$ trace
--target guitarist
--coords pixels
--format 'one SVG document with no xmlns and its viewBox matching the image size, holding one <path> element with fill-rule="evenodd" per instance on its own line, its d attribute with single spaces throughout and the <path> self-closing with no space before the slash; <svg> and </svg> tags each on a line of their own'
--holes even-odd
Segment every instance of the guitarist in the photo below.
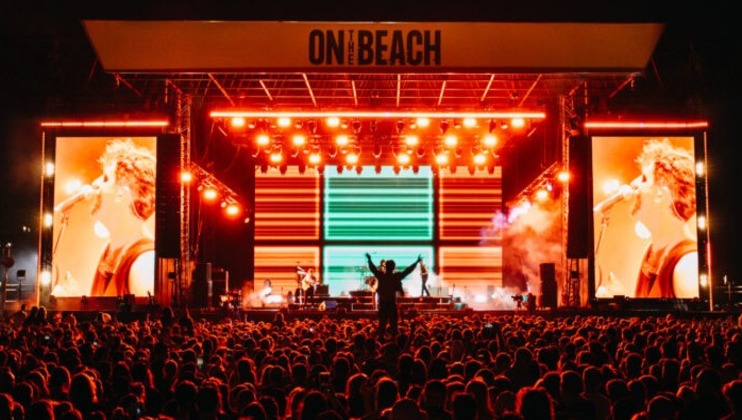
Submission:
<svg viewBox="0 0 742 420">
<path fill-rule="evenodd" d="M 305 271 L 299 267 L 297 270 L 297 273 L 299 277 L 299 286 L 296 291 L 296 296 L 302 296 L 304 306 L 306 306 L 314 295 L 315 288 L 319 282 L 312 267 Z"/>
</svg>

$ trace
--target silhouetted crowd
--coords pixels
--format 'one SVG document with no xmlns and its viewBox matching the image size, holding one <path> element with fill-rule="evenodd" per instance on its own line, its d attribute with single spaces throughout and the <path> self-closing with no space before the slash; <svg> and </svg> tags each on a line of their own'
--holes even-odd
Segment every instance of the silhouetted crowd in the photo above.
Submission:
<svg viewBox="0 0 742 420">
<path fill-rule="evenodd" d="M 73 313 L 49 313 L 41 306 L 8 315 L 0 325 L 0 419 L 24 420 L 67 419 L 258 419 L 616 419 L 742 419 L 742 327 L 736 316 L 635 316 L 566 314 L 547 317 L 529 313 L 510 315 L 474 313 L 464 317 L 431 314 L 402 318 L 397 335 L 376 335 L 376 319 L 288 319 L 279 311 L 271 321 L 236 320 L 228 317 L 214 323 L 166 308 L 137 321 L 121 322 L 115 314 L 101 313 L 87 321 L 78 321 Z"/>
</svg>

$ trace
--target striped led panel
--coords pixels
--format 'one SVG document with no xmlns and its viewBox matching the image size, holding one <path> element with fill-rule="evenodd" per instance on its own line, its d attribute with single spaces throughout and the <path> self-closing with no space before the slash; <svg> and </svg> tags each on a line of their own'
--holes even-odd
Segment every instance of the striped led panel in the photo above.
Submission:
<svg viewBox="0 0 742 420">
<path fill-rule="evenodd" d="M 502 247 L 491 247 L 477 246 L 471 247 L 445 246 L 439 248 L 439 274 L 441 281 L 450 286 L 455 284 L 456 288 L 476 289 L 488 286 L 502 287 Z"/>
<path fill-rule="evenodd" d="M 277 169 L 264 174 L 257 171 L 255 182 L 255 240 L 319 240 L 319 192 L 320 178 L 316 172 L 300 174 L 297 167 L 289 167 L 283 176 Z"/>
<path fill-rule="evenodd" d="M 368 269 L 365 253 L 370 253 L 374 264 L 378 265 L 381 259 L 393 259 L 400 270 L 415 262 L 419 254 L 429 266 L 433 260 L 434 251 L 432 246 L 390 246 L 371 245 L 367 246 L 328 246 L 324 247 L 323 264 L 323 274 L 325 281 L 329 286 L 329 294 L 334 295 L 340 295 L 344 292 L 364 289 L 364 283 L 367 278 L 373 276 Z"/>
<path fill-rule="evenodd" d="M 270 279 L 273 293 L 280 293 L 284 295 L 289 291 L 294 292 L 298 285 L 297 278 L 297 265 L 305 269 L 314 268 L 316 272 L 319 268 L 320 252 L 319 247 L 277 246 L 255 246 L 254 275 L 256 288 L 263 284 L 264 280 Z"/>
<path fill-rule="evenodd" d="M 472 176 L 465 167 L 458 167 L 456 172 L 452 174 L 448 170 L 441 171 L 440 178 L 439 205 L 439 237 L 440 241 L 453 240 L 483 240 L 500 242 L 501 234 L 491 229 L 495 215 L 502 210 L 502 174 L 501 167 L 497 166 L 493 175 L 485 171 L 478 171 Z"/>
<path fill-rule="evenodd" d="M 421 167 L 416 175 L 410 170 L 404 170 L 395 175 L 392 166 L 383 166 L 377 175 L 373 166 L 364 166 L 361 173 L 357 174 L 355 170 L 338 173 L 336 167 L 326 167 L 325 172 L 324 205 L 324 222 L 325 240 L 366 240 L 407 241 L 432 240 L 433 208 L 432 171 L 429 167 Z"/>
</svg>

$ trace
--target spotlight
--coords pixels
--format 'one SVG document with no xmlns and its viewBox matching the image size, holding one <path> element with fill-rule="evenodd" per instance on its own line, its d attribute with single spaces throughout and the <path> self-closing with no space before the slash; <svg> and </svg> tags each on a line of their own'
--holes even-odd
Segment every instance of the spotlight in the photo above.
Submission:
<svg viewBox="0 0 742 420">
<path fill-rule="evenodd" d="M 437 164 L 443 166 L 448 164 L 449 162 L 449 158 L 447 153 L 444 152 L 439 154 L 435 157 Z"/>
<path fill-rule="evenodd" d="M 260 146 L 267 146 L 270 142 L 270 137 L 266 134 L 259 134 L 255 139 L 257 145 Z"/>
<path fill-rule="evenodd" d="M 241 128 L 245 126 L 246 124 L 244 117 L 235 117 L 231 119 L 231 123 L 232 127 L 237 128 Z"/>
<path fill-rule="evenodd" d="M 350 141 L 348 136 L 346 135 L 341 134 L 336 137 L 336 144 L 339 146 L 346 146 L 349 142 Z"/>
<path fill-rule="evenodd" d="M 497 127 L 497 122 L 493 119 L 491 119 L 489 123 L 489 131 L 490 133 L 494 131 Z"/>
<path fill-rule="evenodd" d="M 445 146 L 450 147 L 454 147 L 458 144 L 458 139 L 456 135 L 450 134 L 452 135 L 449 135 L 445 136 L 444 141 Z"/>
<path fill-rule="evenodd" d="M 309 155 L 309 163 L 316 166 L 317 165 L 321 162 L 321 157 L 319 153 L 315 152 L 313 152 L 313 153 Z"/>
<path fill-rule="evenodd" d="M 308 120 L 306 124 L 307 128 L 310 133 L 315 134 L 316 132 L 317 126 L 317 124 L 316 120 Z"/>
<path fill-rule="evenodd" d="M 440 123 L 440 128 L 441 134 L 445 134 L 449 127 L 449 122 L 446 120 L 442 120 Z"/>
<path fill-rule="evenodd" d="M 521 128 L 525 127 L 525 119 L 521 118 L 513 118 L 511 121 L 511 125 L 515 128 Z"/>
<path fill-rule="evenodd" d="M 383 152 L 382 147 L 380 144 L 375 144 L 373 150 L 373 155 L 376 159 L 380 158 Z"/>
<path fill-rule="evenodd" d="M 229 203 L 225 208 L 225 211 L 227 215 L 231 216 L 235 216 L 239 214 L 240 212 L 240 208 L 237 204 L 233 203 Z"/>
<path fill-rule="evenodd" d="M 464 127 L 471 128 L 476 126 L 477 124 L 477 122 L 475 118 L 469 117 L 467 117 L 463 119 L 463 123 Z"/>
<path fill-rule="evenodd" d="M 405 121 L 401 119 L 397 121 L 396 125 L 397 133 L 400 133 L 404 130 L 405 126 Z"/>
<path fill-rule="evenodd" d="M 352 123 L 352 128 L 355 134 L 356 132 L 356 134 L 360 133 L 362 125 L 361 124 L 360 120 L 354 120 Z"/>
<path fill-rule="evenodd" d="M 327 126 L 330 127 L 338 127 L 340 124 L 340 119 L 337 117 L 328 117 L 326 121 Z"/>
<path fill-rule="evenodd" d="M 406 165 L 410 163 L 410 157 L 409 155 L 405 153 L 402 153 L 397 156 L 397 162 L 401 165 Z"/>
<path fill-rule="evenodd" d="M 417 120 L 417 125 L 422 128 L 424 128 L 428 127 L 430 122 L 429 118 L 425 117 L 418 117 Z"/>
<path fill-rule="evenodd" d="M 417 157 L 420 158 L 424 157 L 425 153 L 425 150 L 423 146 L 422 145 L 417 148 Z"/>
<path fill-rule="evenodd" d="M 377 122 L 376 120 L 372 120 L 369 124 L 369 128 L 370 132 L 374 133 L 377 131 L 378 125 L 377 127 Z"/>
<path fill-rule="evenodd" d="M 484 145 L 490 148 L 496 146 L 497 144 L 497 137 L 493 134 L 488 134 L 484 136 L 483 141 L 482 141 Z"/>
</svg>

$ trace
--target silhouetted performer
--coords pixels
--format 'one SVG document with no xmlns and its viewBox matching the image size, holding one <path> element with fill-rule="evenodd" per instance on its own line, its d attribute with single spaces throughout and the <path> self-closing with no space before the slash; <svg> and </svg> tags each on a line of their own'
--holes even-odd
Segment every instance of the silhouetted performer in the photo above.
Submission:
<svg viewBox="0 0 742 420">
<path fill-rule="evenodd" d="M 420 265 L 421 273 L 420 272 L 422 289 L 421 292 L 421 297 L 426 295 L 430 297 L 431 295 L 427 287 L 427 282 L 429 275 L 427 268 L 423 261 L 420 261 Z"/>
<path fill-rule="evenodd" d="M 416 265 L 423 261 L 420 255 L 415 262 L 400 272 L 394 272 L 396 265 L 394 260 L 387 260 L 385 266 L 385 270 L 380 269 L 372 262 L 370 254 L 366 253 L 369 269 L 377 279 L 378 309 L 379 322 L 377 331 L 378 335 L 384 335 L 388 325 L 392 335 L 396 336 L 398 329 L 398 311 L 396 303 L 396 295 L 398 291 L 403 293 L 402 284 L 402 280 L 414 270 Z"/>
</svg>

